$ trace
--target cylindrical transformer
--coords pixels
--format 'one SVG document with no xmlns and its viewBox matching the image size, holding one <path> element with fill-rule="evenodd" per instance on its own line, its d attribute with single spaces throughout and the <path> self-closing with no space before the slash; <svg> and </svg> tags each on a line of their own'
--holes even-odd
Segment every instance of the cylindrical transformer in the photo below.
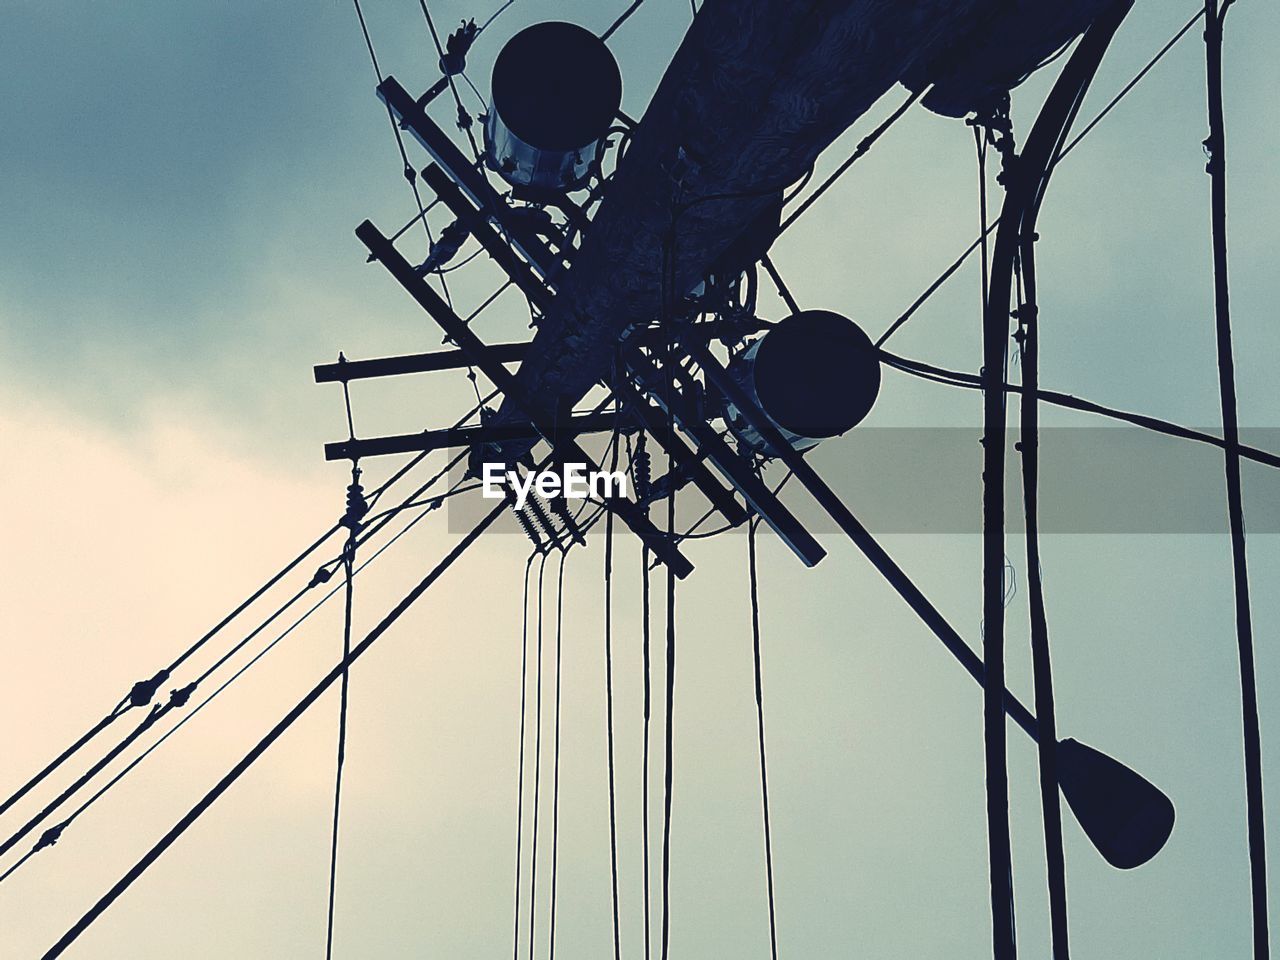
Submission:
<svg viewBox="0 0 1280 960">
<path fill-rule="evenodd" d="M 830 311 L 812 310 L 791 315 L 770 329 L 730 363 L 729 372 L 797 451 L 810 448 L 823 439 L 845 433 L 864 419 L 877 399 L 881 378 L 878 351 L 869 338 L 853 321 Z M 762 437 L 731 404 L 727 410 L 728 425 L 743 443 L 766 456 L 774 455 Z"/>
<path fill-rule="evenodd" d="M 491 81 L 491 98 L 485 128 L 486 163 L 512 185 L 564 192 L 583 184 L 621 104 L 622 82 L 618 64 L 606 44 L 591 32 L 572 23 L 550 21 L 528 27 L 510 39 L 496 58 Z"/>
</svg>

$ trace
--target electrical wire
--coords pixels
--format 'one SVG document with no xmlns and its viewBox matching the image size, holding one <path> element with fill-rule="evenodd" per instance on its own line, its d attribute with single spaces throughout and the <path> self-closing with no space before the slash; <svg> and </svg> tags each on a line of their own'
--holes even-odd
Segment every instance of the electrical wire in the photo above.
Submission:
<svg viewBox="0 0 1280 960">
<path fill-rule="evenodd" d="M 0 883 L 14 872 L 34 854 L 57 842 L 68 827 L 178 731 L 244 674 L 311 617 L 344 586 L 340 584 L 335 586 L 288 627 L 227 679 L 162 736 L 131 761 L 63 820 L 50 829 L 24 857 L 0 875 Z M 380 547 L 353 572 L 358 575 L 430 513 L 440 501 L 435 501 Z M 409 504 L 402 508 L 407 509 L 420 504 Z"/>
<path fill-rule="evenodd" d="M 882 135 L 891 127 L 921 98 L 928 88 L 924 87 L 913 92 L 883 121 L 858 143 L 851 155 L 808 196 L 780 225 L 776 235 L 780 235 L 787 229 L 827 191 L 856 161 L 865 156 Z"/>
<path fill-rule="evenodd" d="M 332 960 L 341 802 L 345 759 L 349 703 L 349 669 L 344 666 L 340 680 L 340 697 L 336 751 L 335 783 L 332 822 L 326 934 L 326 960 Z M 348 538 L 341 557 L 341 565 L 344 572 L 344 621 L 342 641 L 342 658 L 344 665 L 350 657 L 353 610 L 354 560 L 361 521 L 368 508 L 359 485 L 360 471 L 356 461 L 352 460 L 352 482 L 348 494 Z M 353 496 L 359 498 L 359 510 L 355 506 Z M 348 402 L 348 416 L 350 420 L 350 406 Z"/>
<path fill-rule="evenodd" d="M 639 7 L 643 4 L 644 0 L 633 0 L 633 1 L 600 37 L 602 42 L 607 42 L 614 32 L 634 14 Z"/>
<path fill-rule="evenodd" d="M 526 563 L 524 574 L 521 657 L 521 683 L 518 768 L 515 892 L 513 915 L 513 960 L 519 960 L 519 927 L 521 898 L 523 829 L 523 809 L 527 705 L 529 625 L 529 593 L 532 568 L 535 559 L 540 559 L 545 566 L 546 550 L 535 549 L 530 555 Z"/>
<path fill-rule="evenodd" d="M 477 37 L 506 10 L 516 1 L 514 0 L 505 0 L 505 2 L 478 27 L 474 36 Z"/>
<path fill-rule="evenodd" d="M 1241 700 L 1241 725 L 1245 786 L 1254 960 L 1266 960 L 1270 956 L 1262 753 L 1253 629 L 1239 443 L 1239 418 L 1229 297 L 1225 111 L 1223 89 L 1224 27 L 1222 22 L 1231 0 L 1225 0 L 1219 13 L 1219 0 L 1204 0 L 1206 89 L 1209 135 L 1204 144 L 1209 159 L 1205 170 L 1210 176 L 1211 222 L 1211 258 L 1214 289 L 1214 322 L 1219 393 L 1225 449 L 1224 472 L 1232 563 L 1233 594 Z"/>
<path fill-rule="evenodd" d="M 768 791 L 766 746 L 762 686 L 761 639 L 758 587 L 756 532 L 759 519 L 748 522 L 748 563 L 753 645 L 754 688 L 757 713 L 757 723 L 767 888 L 769 913 L 770 948 L 772 960 L 777 960 L 778 956 L 775 893 L 773 869 L 771 822 Z"/>
<path fill-rule="evenodd" d="M 1054 164 L 1061 162 L 1116 107 L 1186 34 L 1204 13 L 1200 10 L 1190 21 L 1182 26 L 1173 36 L 1082 130 L 1079 134 L 1058 152 Z M 919 309 L 942 286 L 956 273 L 972 253 L 980 247 L 986 235 L 977 238 L 948 266 L 884 332 L 875 343 L 877 347 L 883 346 Z M 998 223 L 992 223 L 987 231 L 987 235 L 994 231 Z"/>
<path fill-rule="evenodd" d="M 351 654 L 336 665 L 226 774 L 101 897 L 89 909 L 43 956 L 43 960 L 53 960 L 61 955 L 193 824 L 319 699 L 347 668 L 366 652 L 464 553 L 506 509 L 505 502 L 497 505 L 466 534 L 446 555 L 352 650 Z"/>
<path fill-rule="evenodd" d="M 613 686 L 612 611 L 613 512 L 609 510 L 605 517 L 604 578 L 604 645 L 605 667 L 606 723 L 611 885 L 614 958 L 620 960 L 620 921 L 618 873 L 615 757 Z M 614 443 L 610 471 L 616 473 L 619 448 Z"/>
<path fill-rule="evenodd" d="M 530 887 L 530 899 L 528 933 L 528 958 L 533 960 L 535 943 L 538 835 L 540 804 L 541 735 L 542 731 L 543 609 L 545 562 L 539 567 L 536 628 L 535 665 L 534 755 Z"/>
<path fill-rule="evenodd" d="M 1161 419 L 1111 408 L 1065 393 L 1040 389 L 1037 393 L 1038 402 L 1088 413 L 1131 424 L 1153 432 L 1201 443 L 1224 449 L 1227 444 L 1222 438 Z M 881 361 L 892 369 L 920 379 L 966 389 L 980 389 L 980 381 L 976 375 L 938 367 L 880 350 Z M 1238 448 L 1242 457 L 1264 465 L 1280 469 L 1280 455 L 1241 443 Z M 1019 394 L 1023 388 L 1018 384 L 1005 382 L 1004 390 Z"/>
<path fill-rule="evenodd" d="M 557 573 L 555 637 L 555 691 L 553 733 L 552 843 L 551 850 L 550 911 L 548 941 L 548 960 L 554 960 L 558 894 L 558 836 L 561 730 L 562 646 L 564 575 L 568 553 L 566 549 L 561 554 Z"/>
</svg>

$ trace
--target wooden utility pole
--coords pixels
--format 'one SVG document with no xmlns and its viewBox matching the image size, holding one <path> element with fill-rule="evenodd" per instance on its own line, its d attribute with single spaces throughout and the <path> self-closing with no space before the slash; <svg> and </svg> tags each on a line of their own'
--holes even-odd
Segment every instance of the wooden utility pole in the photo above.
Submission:
<svg viewBox="0 0 1280 960">
<path fill-rule="evenodd" d="M 814 163 L 819 153 L 856 120 L 911 67 L 937 57 L 943 46 L 975 30 L 983 0 L 824 0 L 707 0 L 675 55 L 632 138 L 631 144 L 549 313 L 542 321 L 517 378 L 532 395 L 550 405 L 558 398 L 578 399 L 606 372 L 619 335 L 631 324 L 659 317 L 663 292 L 676 299 L 698 282 L 725 248 Z M 668 278 L 663 280 L 662 263 L 672 263 Z"/>
</svg>

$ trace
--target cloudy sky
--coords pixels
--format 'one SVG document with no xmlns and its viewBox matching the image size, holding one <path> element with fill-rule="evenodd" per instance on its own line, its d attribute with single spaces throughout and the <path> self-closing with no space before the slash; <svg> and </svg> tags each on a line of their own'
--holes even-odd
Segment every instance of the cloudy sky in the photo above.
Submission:
<svg viewBox="0 0 1280 960">
<path fill-rule="evenodd" d="M 440 336 L 380 268 L 368 265 L 351 229 L 367 216 L 389 232 L 414 213 L 353 8 L 347 3 L 200 4 L 1 0 L 0 416 L 7 537 L 0 565 L 4 668 L 0 670 L 0 793 L 5 795 L 325 528 L 341 509 L 346 467 L 323 462 L 322 444 L 345 433 L 339 392 L 311 382 L 314 362 L 434 349 Z M 786 956 L 978 959 L 990 954 L 979 691 L 848 543 L 827 535 L 828 559 L 807 571 L 769 536 L 762 544 L 764 658 L 780 945 Z M 1079 959 L 1247 957 L 1250 921 L 1228 539 L 1223 534 L 1061 534 L 1043 541 L 1061 730 L 1118 756 L 1165 789 L 1179 809 L 1174 835 L 1159 858 L 1131 873 L 1110 869 L 1065 815 L 1073 946 Z M 481 542 L 354 670 L 336 940 L 341 957 L 498 956 L 511 947 L 524 540 L 498 534 Z M 1202 49 L 1195 29 L 1060 168 L 1040 223 L 1044 385 L 1209 429 L 1218 417 L 1208 246 Z M 326 697 L 67 953 L 86 958 L 316 956 L 323 948 L 336 698 Z M 697 571 L 680 589 L 671 955 L 768 957 L 743 536 L 690 545 Z M 335 661 L 341 640 L 337 604 L 315 616 L 0 888 L 0 957 L 37 957 Z M 776 246 L 775 260 L 803 305 L 838 309 L 877 335 L 973 237 L 977 221 L 975 156 L 965 124 L 914 111 Z M 1272 264 L 1280 199 L 1276 5 L 1242 0 L 1229 17 L 1227 62 L 1233 304 L 1241 416 L 1248 427 L 1277 427 L 1280 276 Z M 611 943 L 600 542 L 566 560 L 558 948 L 564 958 L 605 956 Z M 639 547 L 619 543 L 615 661 L 623 950 L 638 957 L 641 941 Z M 972 645 L 980 641 L 979 539 L 972 535 L 886 535 L 883 541 Z M 1014 730 L 1009 751 L 1019 937 L 1026 957 L 1047 953 L 1047 916 L 1034 749 Z M 892 342 L 900 353 L 961 370 L 980 363 L 977 268 L 963 270 Z M 447 424 L 464 412 L 468 387 L 460 376 L 362 384 L 354 393 L 358 433 L 372 435 Z M 629 113 L 639 115 L 690 19 L 682 0 L 649 0 L 614 38 Z M 1278 538 L 1250 539 L 1266 765 L 1280 770 Z M 370 627 L 451 543 L 443 517 L 424 521 L 357 584 L 356 628 Z M 1084 107 L 1090 117 L 1192 13 L 1196 5 L 1137 0 Z M 979 421 L 978 397 L 889 372 L 868 427 L 970 426 Z M 367 0 L 366 11 L 383 67 L 416 92 L 436 76 L 429 34 L 412 0 Z M 483 92 L 500 43 L 526 24 L 557 16 L 602 31 L 625 4 L 517 0 L 479 41 L 468 72 Z M 859 460 L 856 433 L 814 454 L 855 510 L 885 493 Z M 1009 684 L 1030 698 L 1024 594 L 1009 605 Z M 1154 500 L 1179 496 L 1178 481 L 1127 458 L 1121 444 L 1096 469 L 1136 475 Z M 499 300 L 478 326 L 493 341 L 527 335 L 527 313 L 513 296 Z M 1269 516 L 1280 488 L 1271 470 L 1246 469 L 1246 507 Z M 459 303 L 476 305 L 496 283 L 480 260 L 451 286 Z M 932 459 L 927 470 L 963 487 L 977 470 L 977 451 Z M 902 94 L 894 90 L 822 160 L 829 170 Z M 1026 133 L 1053 74 L 1015 93 L 1015 124 Z M 442 28 L 496 7 L 436 0 L 431 7 Z M 1047 410 L 1052 425 L 1094 426 L 1080 415 Z M 39 807 L 33 801 L 4 818 L 4 836 Z M 545 877 L 538 903 L 539 951 L 545 946 Z M 1011 537 L 1009 555 L 1021 582 L 1022 543 Z M 550 617 L 555 563 L 545 577 Z M 376 483 L 394 464 L 368 466 Z"/>
</svg>

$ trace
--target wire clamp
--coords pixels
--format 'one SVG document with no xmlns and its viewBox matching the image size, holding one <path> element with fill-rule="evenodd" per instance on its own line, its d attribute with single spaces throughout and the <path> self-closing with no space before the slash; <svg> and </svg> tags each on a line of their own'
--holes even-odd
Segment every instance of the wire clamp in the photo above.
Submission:
<svg viewBox="0 0 1280 960">
<path fill-rule="evenodd" d="M 131 707 L 136 707 L 144 706 L 149 703 L 160 686 L 170 677 L 168 669 L 162 669 L 151 679 L 137 682 L 132 686 L 128 699 Z"/>
</svg>

